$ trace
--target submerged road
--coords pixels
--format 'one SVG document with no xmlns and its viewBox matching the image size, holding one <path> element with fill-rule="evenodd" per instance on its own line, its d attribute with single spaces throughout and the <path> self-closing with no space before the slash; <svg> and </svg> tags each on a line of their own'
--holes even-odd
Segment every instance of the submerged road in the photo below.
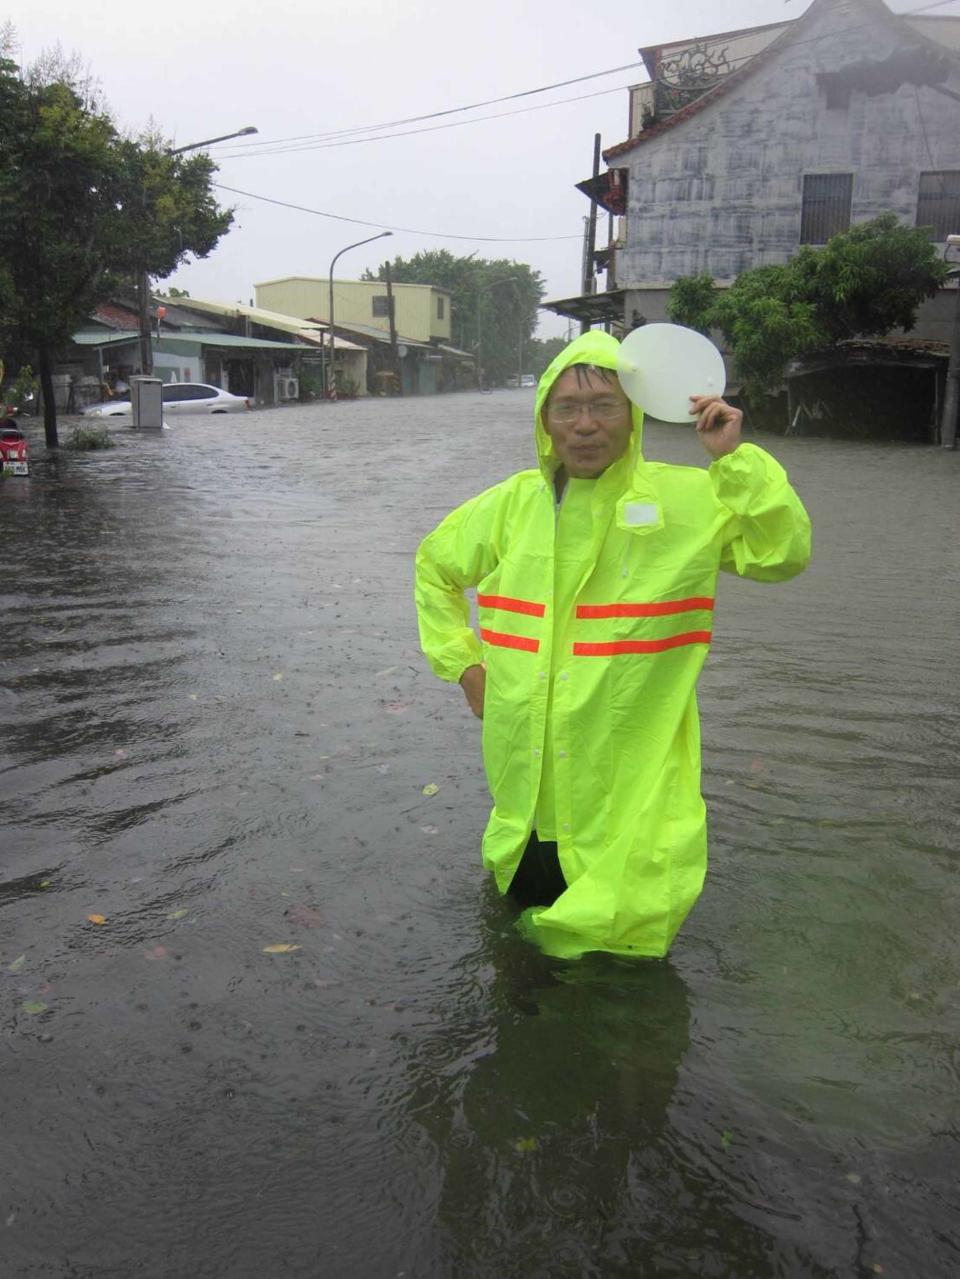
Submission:
<svg viewBox="0 0 960 1279">
<path fill-rule="evenodd" d="M 162 435 L 119 434 L 116 450 L 47 459 L 35 444 L 33 476 L 0 484 L 3 644 L 0 674 L 0 1276 L 4 1279 L 344 1279 L 609 1276 L 874 1276 L 933 1279 L 957 1274 L 958 1006 L 958 690 L 960 457 L 936 449 L 759 438 L 787 467 L 815 522 L 815 563 L 804 577 L 776 587 L 724 579 L 701 697 L 712 863 L 704 894 L 665 964 L 549 963 L 520 943 L 478 863 L 486 806 L 477 727 L 457 690 L 434 681 L 419 653 L 410 594 L 415 543 L 453 505 L 533 460 L 530 391 L 310 406 L 178 422 Z M 651 425 L 648 456 L 704 464 L 691 430 Z"/>
</svg>

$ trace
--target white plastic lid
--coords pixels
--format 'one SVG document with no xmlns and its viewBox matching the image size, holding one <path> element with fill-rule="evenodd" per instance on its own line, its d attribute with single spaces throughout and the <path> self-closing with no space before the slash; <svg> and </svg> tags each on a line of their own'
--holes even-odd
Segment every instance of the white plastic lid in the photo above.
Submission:
<svg viewBox="0 0 960 1279">
<path fill-rule="evenodd" d="M 722 395 L 727 383 L 722 355 L 710 340 L 694 330 L 678 325 L 655 323 L 636 328 L 623 340 L 618 353 L 617 372 L 620 383 L 629 399 L 650 416 L 668 422 L 692 422 L 690 395 Z"/>
</svg>

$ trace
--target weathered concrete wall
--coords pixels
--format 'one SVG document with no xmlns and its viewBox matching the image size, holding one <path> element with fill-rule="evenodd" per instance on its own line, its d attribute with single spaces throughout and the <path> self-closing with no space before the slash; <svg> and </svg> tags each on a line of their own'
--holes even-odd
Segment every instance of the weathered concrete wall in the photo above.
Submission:
<svg viewBox="0 0 960 1279">
<path fill-rule="evenodd" d="M 750 267 L 786 261 L 799 247 L 802 180 L 805 173 L 854 173 L 852 222 L 864 221 L 890 209 L 906 224 L 915 223 L 920 172 L 941 169 L 960 169 L 960 104 L 929 89 L 903 85 L 897 92 L 870 98 L 861 92 L 852 93 L 849 108 L 829 109 L 816 79 L 818 72 L 835 71 L 866 58 L 884 59 L 903 43 L 896 22 L 861 0 L 838 0 L 821 4 L 784 39 L 788 42 L 739 87 L 731 90 L 714 105 L 610 162 L 629 167 L 628 242 L 619 259 L 618 282 L 627 289 L 667 287 L 679 277 L 706 271 L 724 283 Z M 947 86 L 960 92 L 960 76 L 953 76 Z"/>
</svg>

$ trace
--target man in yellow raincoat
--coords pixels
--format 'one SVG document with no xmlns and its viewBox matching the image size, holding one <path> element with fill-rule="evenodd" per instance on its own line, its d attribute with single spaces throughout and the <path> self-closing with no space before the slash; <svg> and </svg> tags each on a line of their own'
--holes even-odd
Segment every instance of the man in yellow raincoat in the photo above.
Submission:
<svg viewBox="0 0 960 1279">
<path fill-rule="evenodd" d="M 700 791 L 700 740 L 695 685 L 708 651 L 717 578 L 721 568 L 760 581 L 786 580 L 806 567 L 810 552 L 810 522 L 782 467 L 760 447 L 740 441 L 740 413 L 715 396 L 692 400 L 698 431 L 712 462 L 708 469 L 649 462 L 642 456 L 642 413 L 626 399 L 614 373 L 618 342 L 603 332 L 588 332 L 563 349 L 539 382 L 534 414 L 539 469 L 520 472 L 455 509 L 421 544 L 416 558 L 416 594 L 422 646 L 438 677 L 461 684 L 473 711 L 483 718 L 483 759 L 494 806 L 483 839 L 483 863 L 522 909 L 521 926 L 547 953 L 567 958 L 596 949 L 625 955 L 663 956 L 700 893 L 706 869 L 706 814 Z M 465 590 L 476 586 L 479 636 L 470 625 Z"/>
</svg>

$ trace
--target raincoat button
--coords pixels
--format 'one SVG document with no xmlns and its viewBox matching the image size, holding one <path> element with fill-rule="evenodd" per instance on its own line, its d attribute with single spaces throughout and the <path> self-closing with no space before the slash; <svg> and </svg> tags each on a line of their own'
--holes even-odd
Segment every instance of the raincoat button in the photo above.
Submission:
<svg viewBox="0 0 960 1279">
<path fill-rule="evenodd" d="M 566 758 L 567 756 L 567 752 L 562 750 L 559 753 L 559 757 L 562 758 Z"/>
<path fill-rule="evenodd" d="M 541 752 L 539 748 L 533 748 L 533 752 L 532 752 L 534 756 L 540 756 Z"/>
<path fill-rule="evenodd" d="M 545 679 L 546 675 L 546 671 L 541 671 L 538 673 L 540 680 Z"/>
<path fill-rule="evenodd" d="M 564 823 L 563 828 L 565 831 L 569 831 L 570 827 L 569 823 Z"/>
<path fill-rule="evenodd" d="M 560 679 L 566 681 L 569 677 L 568 672 L 562 672 L 560 675 Z"/>
</svg>

